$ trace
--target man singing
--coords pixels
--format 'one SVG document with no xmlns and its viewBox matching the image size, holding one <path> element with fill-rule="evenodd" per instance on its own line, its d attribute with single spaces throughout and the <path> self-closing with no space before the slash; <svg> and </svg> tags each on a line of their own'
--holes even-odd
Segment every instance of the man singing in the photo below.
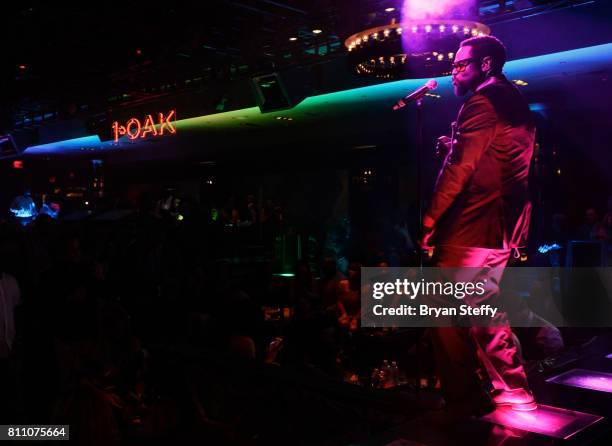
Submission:
<svg viewBox="0 0 612 446">
<path fill-rule="evenodd" d="M 528 105 L 516 87 L 501 72 L 507 57 L 505 47 L 496 37 L 482 36 L 468 39 L 462 42 L 453 63 L 452 80 L 456 96 L 463 96 L 469 91 L 474 92 L 460 109 L 453 137 L 442 137 L 438 140 L 449 150 L 436 183 L 430 205 L 423 219 L 422 247 L 434 247 L 434 264 L 438 267 L 474 267 L 464 269 L 473 280 L 487 279 L 491 287 L 486 295 L 465 303 L 476 305 L 493 301 L 499 293 L 497 285 L 513 250 L 523 245 L 526 238 L 531 208 L 528 196 L 528 172 L 534 144 L 535 130 Z M 448 408 L 455 407 L 470 415 L 479 415 L 492 410 L 491 398 L 496 405 L 505 405 L 517 410 L 531 410 L 536 408 L 506 315 L 501 311 L 496 317 L 495 326 L 448 327 L 433 329 L 433 341 L 442 387 Z M 481 362 L 487 372 L 493 388 L 489 396 L 485 391 L 477 373 Z"/>
</svg>

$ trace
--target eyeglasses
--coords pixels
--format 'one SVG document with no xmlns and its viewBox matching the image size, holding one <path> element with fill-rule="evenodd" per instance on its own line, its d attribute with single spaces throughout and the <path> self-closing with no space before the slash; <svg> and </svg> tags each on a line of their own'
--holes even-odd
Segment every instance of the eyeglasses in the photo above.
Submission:
<svg viewBox="0 0 612 446">
<path fill-rule="evenodd" d="M 464 72 L 470 64 L 477 60 L 474 58 L 469 58 L 459 61 L 455 62 L 451 65 L 452 71 L 456 71 L 458 73 Z"/>
</svg>

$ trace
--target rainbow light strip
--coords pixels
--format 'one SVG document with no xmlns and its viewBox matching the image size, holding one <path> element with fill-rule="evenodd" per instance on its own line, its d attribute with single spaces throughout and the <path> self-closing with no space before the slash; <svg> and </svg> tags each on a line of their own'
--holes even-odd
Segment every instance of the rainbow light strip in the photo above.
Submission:
<svg viewBox="0 0 612 446">
<path fill-rule="evenodd" d="M 390 110 L 389 104 L 394 104 L 398 97 L 403 97 L 406 93 L 422 86 L 424 79 L 407 79 L 308 97 L 292 109 L 262 114 L 258 107 L 254 107 L 179 120 L 173 123 L 177 130 L 186 136 L 202 133 L 209 135 L 240 135 L 248 129 L 245 123 L 255 124 L 263 129 L 278 129 L 279 121 L 277 117 L 290 117 L 306 126 L 311 125 L 318 125 L 318 115 L 324 110 L 326 119 L 336 119 L 351 115 L 356 110 L 367 110 L 363 106 Z M 595 72 L 606 69 L 612 61 L 612 43 L 511 61 L 507 63 L 504 70 L 509 79 L 529 79 L 529 88 L 537 88 L 535 79 L 545 79 L 548 74 L 557 72 L 559 65 L 563 63 L 564 71 L 570 73 L 579 73 L 587 67 L 589 71 Z M 94 135 L 29 147 L 24 151 L 24 155 L 47 155 L 59 153 L 84 154 L 105 153 L 134 148 L 139 146 L 148 147 L 149 140 L 122 141 L 115 145 L 112 140 L 101 142 L 98 136 Z M 451 80 L 448 76 L 435 79 L 439 84 L 437 91 L 442 97 L 449 97 L 453 94 Z M 290 144 L 293 140 L 285 135 L 283 139 L 283 144 Z M 296 132 L 296 137 L 303 138 L 303 133 Z"/>
</svg>

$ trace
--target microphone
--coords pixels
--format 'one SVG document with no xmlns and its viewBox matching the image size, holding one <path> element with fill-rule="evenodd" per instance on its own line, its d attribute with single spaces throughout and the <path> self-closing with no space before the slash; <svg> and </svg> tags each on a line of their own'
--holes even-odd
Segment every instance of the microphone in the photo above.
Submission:
<svg viewBox="0 0 612 446">
<path fill-rule="evenodd" d="M 413 100 L 418 101 L 429 92 L 437 88 L 438 82 L 432 79 L 428 81 L 427 80 L 426 84 L 416 90 L 398 101 L 393 107 L 393 110 L 397 110 L 405 106 L 409 102 Z"/>
</svg>

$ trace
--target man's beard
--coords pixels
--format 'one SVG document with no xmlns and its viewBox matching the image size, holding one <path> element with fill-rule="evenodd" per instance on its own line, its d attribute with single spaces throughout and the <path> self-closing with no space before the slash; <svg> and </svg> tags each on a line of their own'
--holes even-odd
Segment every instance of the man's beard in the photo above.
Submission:
<svg viewBox="0 0 612 446">
<path fill-rule="evenodd" d="M 478 77 L 470 81 L 461 83 L 458 82 L 453 84 L 454 90 L 455 95 L 459 97 L 465 96 L 469 91 L 474 90 L 483 82 L 487 79 L 486 75 L 483 73 L 477 76 Z"/>
</svg>

